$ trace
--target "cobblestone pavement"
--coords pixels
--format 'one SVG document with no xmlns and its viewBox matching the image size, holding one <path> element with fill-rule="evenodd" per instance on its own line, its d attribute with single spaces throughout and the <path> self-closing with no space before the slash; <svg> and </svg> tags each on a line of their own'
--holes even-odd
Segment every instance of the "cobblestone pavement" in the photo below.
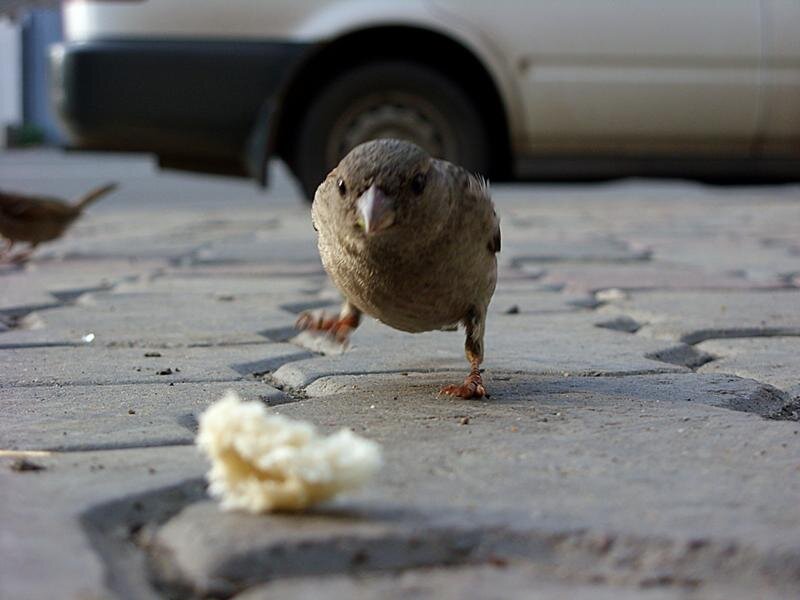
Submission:
<svg viewBox="0 0 800 600">
<path fill-rule="evenodd" d="M 122 181 L 122 189 L 93 207 L 63 240 L 42 248 L 24 269 L 0 269 L 0 597 L 12 599 L 209 597 L 222 598 L 797 598 L 800 587 L 800 186 L 719 188 L 679 182 L 496 186 L 494 195 L 504 230 L 500 283 L 490 310 L 485 377 L 492 397 L 478 402 L 436 396 L 439 387 L 465 374 L 461 334 L 441 332 L 410 336 L 367 320 L 345 354 L 323 355 L 293 339 L 292 324 L 298 311 L 338 302 L 318 262 L 308 211 L 279 169 L 267 195 L 242 182 L 157 172 L 146 159 L 37 152 L 0 154 L 0 180 L 5 188 L 74 196 L 107 179 Z M 328 430 L 346 426 L 383 444 L 387 464 L 374 483 L 303 516 L 224 514 L 203 493 L 204 461 L 192 446 L 197 414 L 229 388 Z"/>
</svg>

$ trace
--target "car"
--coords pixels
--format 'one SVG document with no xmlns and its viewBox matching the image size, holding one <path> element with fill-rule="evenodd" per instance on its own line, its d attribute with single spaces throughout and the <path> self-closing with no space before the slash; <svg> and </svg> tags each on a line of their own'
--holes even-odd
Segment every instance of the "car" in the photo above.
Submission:
<svg viewBox="0 0 800 600">
<path fill-rule="evenodd" d="M 800 3 L 777 0 L 592 0 L 545 0 L 481 2 L 450 0 L 71 0 L 64 5 L 65 42 L 51 52 L 51 90 L 55 106 L 75 148 L 155 152 L 161 166 L 253 177 L 266 185 L 267 161 L 275 156 L 286 161 L 308 197 L 338 160 L 355 145 L 380 136 L 412 140 L 431 153 L 496 179 L 602 177 L 636 174 L 798 176 L 800 158 Z"/>
</svg>

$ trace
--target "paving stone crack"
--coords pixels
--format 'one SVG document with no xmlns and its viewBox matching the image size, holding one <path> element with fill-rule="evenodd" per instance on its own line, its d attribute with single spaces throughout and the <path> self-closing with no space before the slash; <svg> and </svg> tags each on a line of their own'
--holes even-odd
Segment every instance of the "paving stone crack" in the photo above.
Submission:
<svg viewBox="0 0 800 600">
<path fill-rule="evenodd" d="M 104 565 L 106 586 L 121 598 L 140 600 L 167 597 L 155 586 L 148 567 L 147 554 L 140 548 L 147 543 L 146 539 L 149 532 L 178 512 L 187 504 L 205 497 L 205 481 L 201 479 L 191 479 L 172 486 L 98 505 L 81 514 L 80 522 L 93 548 Z"/>
<path fill-rule="evenodd" d="M 101 443 L 95 444 L 89 443 L 64 446 L 54 445 L 41 448 L 41 450 L 51 452 L 57 452 L 63 454 L 79 453 L 101 451 L 109 451 L 153 448 L 167 448 L 189 446 L 194 444 L 194 439 L 180 439 L 170 438 L 161 440 L 156 439 L 145 442 L 115 443 Z"/>
<path fill-rule="evenodd" d="M 135 385 L 148 384 L 179 385 L 183 384 L 190 385 L 209 383 L 229 383 L 233 385 L 246 379 L 244 377 L 236 378 L 224 378 L 226 377 L 203 379 L 172 379 L 167 375 L 163 375 L 161 379 L 152 379 L 146 380 L 136 379 L 132 380 L 126 379 L 120 379 L 112 381 L 58 381 L 54 380 L 30 382 L 15 382 L 15 387 L 29 388 L 48 387 L 56 386 L 65 387 L 106 386 Z"/>
<path fill-rule="evenodd" d="M 696 373 L 699 368 L 723 357 L 697 349 L 695 346 L 707 341 L 721 339 L 742 339 L 784 337 L 800 337 L 800 328 L 790 327 L 759 327 L 698 329 L 681 335 L 678 343 L 658 351 L 645 354 L 645 358 L 685 367 Z M 779 389 L 764 382 L 759 382 L 786 402 L 781 409 L 762 415 L 766 419 L 800 421 L 800 398 L 792 398 L 788 392 Z M 627 315 L 620 315 L 611 319 L 594 323 L 597 327 L 634 335 L 650 322 L 640 322 Z"/>
</svg>

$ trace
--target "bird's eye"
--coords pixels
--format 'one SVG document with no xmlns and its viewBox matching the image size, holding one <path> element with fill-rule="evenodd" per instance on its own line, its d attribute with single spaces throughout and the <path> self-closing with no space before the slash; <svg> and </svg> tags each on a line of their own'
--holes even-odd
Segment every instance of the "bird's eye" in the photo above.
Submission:
<svg viewBox="0 0 800 600">
<path fill-rule="evenodd" d="M 426 173 L 417 173 L 412 180 L 411 185 L 412 192 L 416 195 L 420 195 L 424 190 L 426 183 Z"/>
<path fill-rule="evenodd" d="M 337 182 L 337 186 L 340 196 L 343 197 L 346 195 L 347 191 L 347 187 L 345 181 L 341 178 L 339 178 Z"/>
</svg>

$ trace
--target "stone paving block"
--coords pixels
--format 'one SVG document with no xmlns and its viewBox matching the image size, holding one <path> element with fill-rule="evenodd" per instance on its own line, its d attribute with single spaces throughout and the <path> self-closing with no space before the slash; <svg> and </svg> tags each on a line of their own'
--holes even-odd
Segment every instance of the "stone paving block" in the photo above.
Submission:
<svg viewBox="0 0 800 600">
<path fill-rule="evenodd" d="M 700 367 L 699 372 L 716 373 L 730 373 L 768 383 L 794 396 L 800 397 L 800 337 L 765 337 L 763 338 L 738 338 L 709 340 L 696 345 L 697 349 L 715 356 L 715 360 Z"/>
<path fill-rule="evenodd" d="M 684 367 L 646 358 L 650 354 L 664 350 L 670 344 L 596 327 L 593 314 L 553 314 L 542 315 L 510 314 L 490 315 L 487 323 L 486 352 L 484 367 L 491 372 L 511 372 L 613 374 L 686 371 Z M 298 389 L 325 375 L 413 371 L 449 371 L 447 378 L 453 379 L 452 372 L 466 372 L 468 366 L 463 356 L 464 332 L 431 332 L 419 334 L 409 334 L 393 330 L 367 318 L 351 338 L 351 346 L 344 354 L 314 357 L 285 364 L 272 375 L 278 383 Z"/>
<path fill-rule="evenodd" d="M 259 400 L 273 406 L 292 399 L 263 382 L 245 380 L 216 383 L 171 383 L 166 381 L 152 384 L 38 386 L 28 387 L 0 387 L 0 450 L 50 450 L 61 451 L 106 448 L 124 448 L 192 444 L 196 431 L 196 418 L 208 405 L 222 397 L 226 390 L 233 389 L 246 400 Z"/>
<path fill-rule="evenodd" d="M 648 403 L 673 405 L 691 402 L 770 417 L 781 411 L 786 399 L 762 382 L 727 374 L 705 374 L 701 378 L 691 373 L 653 375 L 629 375 L 624 378 L 610 377 L 589 377 L 530 375 L 526 377 L 519 375 L 489 375 L 486 379 L 492 393 L 487 403 L 502 402 L 526 393 L 537 404 L 541 395 L 560 394 L 597 395 L 619 402 L 635 397 L 640 398 L 631 406 L 642 410 Z M 361 394 L 369 396 L 378 390 L 389 391 L 393 389 L 396 398 L 402 398 L 409 393 L 422 393 L 433 378 L 432 374 L 410 373 L 406 374 L 356 375 L 334 375 L 318 379 L 306 389 L 310 398 L 346 394 Z M 431 398 L 437 396 L 428 389 Z"/>
<path fill-rule="evenodd" d="M 677 340 L 692 344 L 708 339 L 735 337 L 749 337 L 769 335 L 800 335 L 800 289 L 764 291 L 658 291 L 634 294 L 629 298 L 614 302 L 599 309 L 598 313 L 614 317 L 622 315 L 629 317 L 642 324 L 637 333 L 649 337 Z"/>
<path fill-rule="evenodd" d="M 613 288 L 632 291 L 649 290 L 743 290 L 765 288 L 787 287 L 785 281 L 777 276 L 773 279 L 752 281 L 741 275 L 720 273 L 687 265 L 674 265 L 651 262 L 642 264 L 552 265 L 541 279 L 542 283 L 562 286 L 571 291 L 595 291 Z"/>
<path fill-rule="evenodd" d="M 156 347 L 131 347 L 123 346 L 107 348 L 91 344 L 75 347 L 40 347 L 3 349 L 0 353 L 0 387 L 13 386 L 160 384 L 195 382 L 234 382 L 253 377 L 253 373 L 275 370 L 285 362 L 309 357 L 309 353 L 290 344 L 272 343 L 240 345 L 166 348 Z M 154 352 L 161 356 L 144 356 Z"/>
<path fill-rule="evenodd" d="M 159 506 L 145 507 L 134 498 L 152 489 L 158 489 L 201 476 L 205 466 L 193 447 L 156 448 L 58 454 L 29 459 L 46 468 L 41 471 L 18 472 L 10 468 L 16 458 L 0 455 L 0 520 L 3 530 L 0 540 L 0 597 L 12 599 L 67 598 L 71 599 L 128 598 L 149 598 L 158 596 L 147 583 L 143 559 L 130 555 L 132 546 L 129 531 L 134 531 L 150 518 L 155 519 L 164 504 L 178 499 L 179 494 L 164 495 Z M 130 502 L 103 507 L 101 503 L 121 500 L 132 496 Z M 115 536 L 124 536 L 117 545 L 109 543 Z"/>
<path fill-rule="evenodd" d="M 346 426 L 383 444 L 386 465 L 374 484 L 304 515 L 258 516 L 220 512 L 212 502 L 187 507 L 160 530 L 155 541 L 169 572 L 200 592 L 226 595 L 266 579 L 503 560 L 522 560 L 639 585 L 652 579 L 717 583 L 781 584 L 799 591 L 800 540 L 795 525 L 800 515 L 800 480 L 795 476 L 800 460 L 796 423 L 769 421 L 753 415 L 710 406 L 730 403 L 730 396 L 751 397 L 758 383 L 726 377 L 689 374 L 610 378 L 555 378 L 539 381 L 517 376 L 505 382 L 491 401 L 469 402 L 430 396 L 422 381 L 398 390 L 397 376 L 374 377 L 371 391 L 357 390 L 276 407 L 284 415 L 311 420 L 327 430 Z"/>
<path fill-rule="evenodd" d="M 261 330 L 292 325 L 294 317 L 276 306 L 272 295 L 261 296 L 256 294 L 231 296 L 223 294 L 212 296 L 187 293 L 116 293 L 101 292 L 82 295 L 74 305 L 35 313 L 29 317 L 35 320 L 36 334 L 28 337 L 54 342 L 77 342 L 86 334 L 93 332 L 95 343 L 100 345 L 205 344 L 239 343 L 264 341 L 257 333 Z"/>
</svg>

